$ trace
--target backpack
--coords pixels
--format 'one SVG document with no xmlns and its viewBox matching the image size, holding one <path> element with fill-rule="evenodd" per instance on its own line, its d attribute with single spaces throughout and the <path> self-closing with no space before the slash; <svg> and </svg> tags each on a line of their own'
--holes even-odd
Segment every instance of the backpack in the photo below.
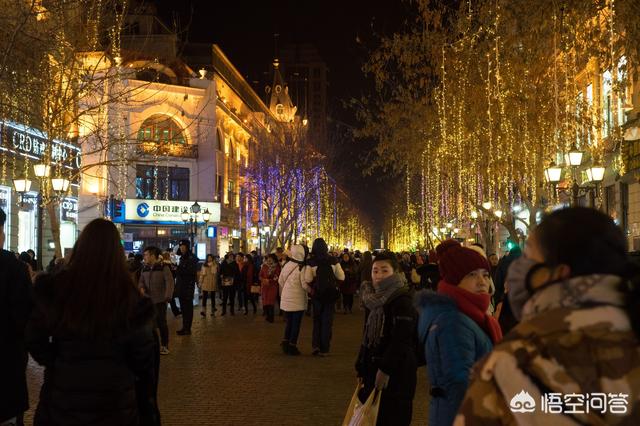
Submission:
<svg viewBox="0 0 640 426">
<path fill-rule="evenodd" d="M 316 281 L 314 297 L 322 303 L 331 304 L 336 302 L 340 296 L 340 292 L 337 286 L 337 281 L 331 264 L 325 261 L 320 263 L 317 267 L 316 274 Z"/>
</svg>

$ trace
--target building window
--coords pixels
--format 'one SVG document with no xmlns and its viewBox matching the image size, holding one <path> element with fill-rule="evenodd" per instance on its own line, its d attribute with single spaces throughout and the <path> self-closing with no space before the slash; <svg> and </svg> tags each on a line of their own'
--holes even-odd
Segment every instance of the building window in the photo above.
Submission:
<svg viewBox="0 0 640 426">
<path fill-rule="evenodd" d="M 222 145 L 224 141 L 222 134 L 219 128 L 217 129 L 216 130 L 216 136 L 214 144 L 215 148 L 217 151 L 221 151 L 222 149 Z"/>
<path fill-rule="evenodd" d="M 587 118 L 587 122 L 591 121 L 591 128 L 587 128 L 587 139 L 588 145 L 592 145 L 592 136 L 595 132 L 595 129 L 593 129 L 593 84 L 589 84 L 586 88 L 586 100 Z"/>
<path fill-rule="evenodd" d="M 223 196 L 223 186 L 224 188 L 223 181 L 223 176 L 219 175 L 216 175 L 216 186 L 215 191 L 216 197 L 216 201 L 221 200 Z"/>
<path fill-rule="evenodd" d="M 155 199 L 155 198 L 184 201 L 189 201 L 189 185 L 190 171 L 188 168 L 172 167 L 160 167 L 156 168 L 150 165 L 137 165 L 136 172 L 136 198 L 141 199 Z M 155 186 L 157 181 L 157 192 Z"/>
<path fill-rule="evenodd" d="M 611 131 L 613 123 L 612 104 L 612 77 L 611 72 L 608 70 L 603 73 L 602 78 L 602 111 L 603 133 L 603 137 L 608 137 Z"/>
<path fill-rule="evenodd" d="M 618 62 L 617 71 L 617 77 L 620 84 L 621 89 L 618 96 L 616 108 L 617 118 L 617 124 L 621 126 L 625 124 L 627 120 L 627 117 L 625 113 L 624 108 L 624 104 L 631 101 L 628 91 L 629 85 L 627 79 L 628 79 L 627 66 L 627 61 L 625 56 L 621 56 Z"/>
<path fill-rule="evenodd" d="M 231 200 L 235 198 L 234 195 L 234 191 L 235 187 L 234 185 L 234 181 L 230 179 L 229 181 L 228 179 L 227 195 L 226 202 L 229 203 L 230 203 Z"/>
<path fill-rule="evenodd" d="M 158 114 L 152 116 L 144 121 L 139 130 L 138 135 L 138 142 L 144 143 L 169 144 L 186 144 L 184 132 L 182 128 L 170 117 Z"/>
</svg>

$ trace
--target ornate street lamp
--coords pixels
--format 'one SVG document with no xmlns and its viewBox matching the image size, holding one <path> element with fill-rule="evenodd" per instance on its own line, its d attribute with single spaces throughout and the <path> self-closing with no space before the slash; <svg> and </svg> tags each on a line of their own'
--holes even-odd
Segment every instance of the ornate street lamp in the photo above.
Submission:
<svg viewBox="0 0 640 426">
<path fill-rule="evenodd" d="M 32 181 L 30 180 L 23 175 L 20 176 L 20 177 L 13 179 L 14 190 L 19 194 L 22 196 L 22 195 L 30 190 Z"/>
<path fill-rule="evenodd" d="M 565 155 L 565 159 L 568 165 L 569 165 L 573 167 L 579 167 L 582 163 L 583 155 L 584 153 L 577 148 L 575 144 L 574 144 L 569 152 Z"/>
<path fill-rule="evenodd" d="M 603 181 L 605 172 L 605 167 L 601 165 L 593 165 L 586 170 L 587 177 L 589 182 L 599 183 Z"/>
<path fill-rule="evenodd" d="M 562 174 L 562 168 L 556 165 L 553 161 L 544 171 L 545 176 L 545 180 L 549 183 L 554 185 L 560 182 Z"/>
<path fill-rule="evenodd" d="M 60 194 L 67 191 L 68 188 L 70 183 L 68 179 L 61 177 L 51 178 L 52 190 Z"/>
<path fill-rule="evenodd" d="M 189 221 L 190 217 L 190 215 L 187 209 L 186 208 L 182 211 L 181 216 L 181 218 L 185 223 Z"/>
<path fill-rule="evenodd" d="M 50 176 L 50 167 L 48 164 L 42 163 L 40 164 L 35 164 L 33 167 L 35 176 L 42 179 L 42 178 L 46 178 Z"/>
</svg>

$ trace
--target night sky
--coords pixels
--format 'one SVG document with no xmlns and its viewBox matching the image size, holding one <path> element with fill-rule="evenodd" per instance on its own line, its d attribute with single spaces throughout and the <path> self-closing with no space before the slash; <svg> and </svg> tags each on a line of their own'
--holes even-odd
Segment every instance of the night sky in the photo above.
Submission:
<svg viewBox="0 0 640 426">
<path fill-rule="evenodd" d="M 381 36 L 391 34 L 400 27 L 410 14 L 410 2 L 403 0 L 389 0 L 382 2 L 358 0 L 219 1 L 209 0 L 153 0 L 163 20 L 171 27 L 176 26 L 183 42 L 217 43 L 260 96 L 264 95 L 264 84 L 271 84 L 270 66 L 276 53 L 275 33 L 279 34 L 277 45 L 282 47 L 289 43 L 309 43 L 316 47 L 329 68 L 328 111 L 330 117 L 351 126 L 358 126 L 354 112 L 344 106 L 344 101 L 362 97 L 372 90 L 371 82 L 363 75 L 362 66 L 369 52 L 375 48 Z M 356 204 L 372 221 L 373 232 L 378 236 L 384 222 L 386 206 L 380 205 L 379 191 L 384 187 L 392 189 L 395 185 L 391 178 L 378 176 L 363 177 L 358 164 L 363 152 L 371 148 L 376 141 L 355 141 L 349 146 L 343 144 L 339 158 L 345 158 L 344 170 L 340 171 L 340 186 L 349 193 Z M 261 81 L 257 87 L 253 81 Z"/>
<path fill-rule="evenodd" d="M 278 45 L 283 46 L 289 43 L 309 43 L 316 46 L 329 68 L 329 113 L 334 117 L 353 124 L 352 114 L 341 109 L 342 100 L 360 96 L 368 90 L 368 84 L 360 69 L 370 49 L 375 45 L 376 35 L 390 33 L 402 21 L 408 6 L 406 2 L 400 0 L 377 2 L 358 0 L 244 1 L 182 0 L 155 0 L 163 20 L 172 26 L 175 21 L 184 41 L 217 43 L 249 82 L 264 79 L 275 54 L 274 33 L 279 34 Z"/>
</svg>

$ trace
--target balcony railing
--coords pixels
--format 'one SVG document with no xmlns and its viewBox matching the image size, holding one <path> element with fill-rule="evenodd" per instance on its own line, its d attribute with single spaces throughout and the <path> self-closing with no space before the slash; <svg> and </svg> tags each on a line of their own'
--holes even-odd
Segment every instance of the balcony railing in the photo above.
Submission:
<svg viewBox="0 0 640 426">
<path fill-rule="evenodd" d="M 173 143 L 159 144 L 155 142 L 140 142 L 137 151 L 139 155 L 150 155 L 167 156 L 187 158 L 198 158 L 198 145 L 192 145 Z"/>
</svg>

